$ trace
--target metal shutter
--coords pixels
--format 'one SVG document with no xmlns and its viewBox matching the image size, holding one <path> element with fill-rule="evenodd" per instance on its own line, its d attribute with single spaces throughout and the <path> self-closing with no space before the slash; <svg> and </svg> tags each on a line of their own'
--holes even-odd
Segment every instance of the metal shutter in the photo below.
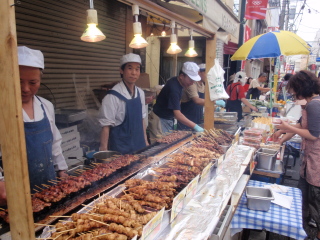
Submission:
<svg viewBox="0 0 320 240">
<path fill-rule="evenodd" d="M 126 18 L 127 6 L 115 0 L 94 0 L 94 7 L 98 12 L 98 26 L 102 32 L 106 35 L 106 39 L 97 43 L 89 43 L 81 41 L 80 37 L 87 26 L 86 21 L 87 14 L 86 11 L 89 7 L 89 1 L 77 0 L 70 1 L 54 0 L 23 0 L 21 4 L 16 6 L 16 18 L 18 42 L 19 46 L 25 45 L 31 48 L 38 49 L 43 52 L 45 59 L 45 67 L 42 82 L 51 90 L 53 94 L 45 87 L 41 87 L 38 94 L 53 102 L 56 108 L 77 108 L 75 107 L 97 108 L 91 95 L 92 89 L 97 88 L 104 84 L 120 80 L 119 67 L 119 59 L 125 53 L 126 37 Z"/>
</svg>

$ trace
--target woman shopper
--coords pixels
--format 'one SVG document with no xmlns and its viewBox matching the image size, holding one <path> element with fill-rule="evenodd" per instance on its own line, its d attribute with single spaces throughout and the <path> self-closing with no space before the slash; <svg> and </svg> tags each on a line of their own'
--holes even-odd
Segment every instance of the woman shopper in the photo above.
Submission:
<svg viewBox="0 0 320 240">
<path fill-rule="evenodd" d="M 303 138 L 302 147 L 302 162 L 300 170 L 300 177 L 298 187 L 302 190 L 302 194 L 304 209 L 308 208 L 312 219 L 314 219 L 317 225 L 318 229 L 317 235 L 315 239 L 320 239 L 320 159 L 320 117 L 319 113 L 320 109 L 320 82 L 317 78 L 316 75 L 308 71 L 300 71 L 290 78 L 287 87 L 288 92 L 291 93 L 293 99 L 301 100 L 306 99 L 307 103 L 305 108 L 302 112 L 302 118 L 301 125 L 290 126 L 287 122 L 282 121 L 282 123 L 277 127 L 284 132 L 298 134 Z"/>
</svg>

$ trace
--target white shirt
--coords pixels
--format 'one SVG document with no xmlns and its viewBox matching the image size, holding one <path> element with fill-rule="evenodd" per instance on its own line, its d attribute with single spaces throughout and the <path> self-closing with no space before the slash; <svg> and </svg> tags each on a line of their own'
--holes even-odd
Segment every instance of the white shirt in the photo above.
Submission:
<svg viewBox="0 0 320 240">
<path fill-rule="evenodd" d="M 62 155 L 61 142 L 62 138 L 60 133 L 55 124 L 55 116 L 53 104 L 49 101 L 43 98 L 38 96 L 41 101 L 40 102 L 36 96 L 33 99 L 34 115 L 34 119 L 30 119 L 26 112 L 23 109 L 23 121 L 26 122 L 34 122 L 42 120 L 44 116 L 43 111 L 41 107 L 41 103 L 42 101 L 43 106 L 46 112 L 51 128 L 51 129 L 53 136 L 52 151 L 52 155 L 54 166 L 56 171 L 61 170 L 67 170 L 68 168 L 64 156 Z"/>
<path fill-rule="evenodd" d="M 99 113 L 98 120 L 100 124 L 102 127 L 109 126 L 114 127 L 119 125 L 124 121 L 125 115 L 125 110 L 126 106 L 125 102 L 112 94 L 107 94 L 102 101 L 102 104 Z M 123 81 L 121 81 L 112 88 L 112 90 L 114 90 L 118 92 L 126 98 L 128 99 L 132 99 Z M 145 95 L 143 91 L 143 90 L 138 87 L 135 87 L 135 98 L 139 97 L 137 91 L 139 91 L 140 95 L 141 102 L 142 108 L 142 118 L 146 118 L 145 99 Z"/>
</svg>

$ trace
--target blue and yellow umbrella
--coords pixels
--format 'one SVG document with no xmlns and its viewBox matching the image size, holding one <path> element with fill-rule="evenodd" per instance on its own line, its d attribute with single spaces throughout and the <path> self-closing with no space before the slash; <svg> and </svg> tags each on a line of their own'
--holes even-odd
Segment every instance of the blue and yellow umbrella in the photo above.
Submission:
<svg viewBox="0 0 320 240">
<path fill-rule="evenodd" d="M 273 31 L 253 37 L 242 45 L 234 54 L 231 58 L 232 61 L 237 60 L 255 59 L 262 58 L 270 58 L 277 57 L 281 55 L 286 55 L 284 56 L 293 55 L 310 55 L 310 46 L 301 38 L 297 35 L 291 32 L 287 31 Z"/>
</svg>

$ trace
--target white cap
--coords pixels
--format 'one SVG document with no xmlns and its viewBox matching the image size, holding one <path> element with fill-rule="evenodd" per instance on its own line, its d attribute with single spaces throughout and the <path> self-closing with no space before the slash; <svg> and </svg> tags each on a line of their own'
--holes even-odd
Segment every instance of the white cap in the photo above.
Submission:
<svg viewBox="0 0 320 240">
<path fill-rule="evenodd" d="M 135 62 L 141 64 L 141 59 L 139 55 L 131 53 L 128 54 L 124 55 L 123 55 L 120 60 L 120 66 L 121 66 L 129 62 Z"/>
<path fill-rule="evenodd" d="M 183 64 L 182 71 L 183 72 L 189 76 L 192 80 L 196 81 L 200 81 L 201 79 L 201 78 L 198 73 L 199 72 L 199 68 L 196 63 L 192 62 L 186 62 Z"/>
<path fill-rule="evenodd" d="M 206 64 L 204 63 L 200 64 L 198 66 L 200 69 L 200 71 L 205 71 L 206 69 Z"/>
<path fill-rule="evenodd" d="M 240 71 L 236 73 L 235 77 L 233 82 L 236 83 L 240 81 L 243 86 L 245 84 L 247 80 L 246 79 L 246 74 L 247 73 L 243 72 Z"/>
<path fill-rule="evenodd" d="M 24 66 L 34 67 L 37 68 L 44 69 L 44 57 L 41 51 L 39 50 L 37 50 L 31 49 L 25 46 L 19 46 L 18 49 L 18 61 L 19 65 Z"/>
</svg>

